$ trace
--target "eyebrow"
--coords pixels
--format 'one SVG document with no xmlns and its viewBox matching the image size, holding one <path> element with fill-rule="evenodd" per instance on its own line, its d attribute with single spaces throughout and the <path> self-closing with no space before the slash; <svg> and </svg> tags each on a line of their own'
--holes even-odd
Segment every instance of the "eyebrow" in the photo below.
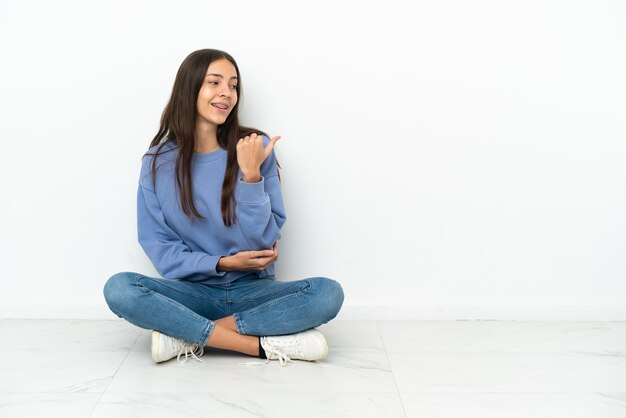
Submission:
<svg viewBox="0 0 626 418">
<path fill-rule="evenodd" d="M 220 74 L 212 73 L 211 74 L 207 74 L 207 78 L 209 76 L 216 76 L 222 78 L 224 77 Z M 232 79 L 239 79 L 235 76 L 234 76 L 232 77 L 230 78 Z"/>
</svg>

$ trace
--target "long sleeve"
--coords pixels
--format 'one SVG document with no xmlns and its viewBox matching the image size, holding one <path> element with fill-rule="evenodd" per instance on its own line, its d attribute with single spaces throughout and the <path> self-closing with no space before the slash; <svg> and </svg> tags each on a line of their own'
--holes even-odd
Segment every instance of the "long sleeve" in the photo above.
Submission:
<svg viewBox="0 0 626 418">
<path fill-rule="evenodd" d="M 167 224 L 155 192 L 139 184 L 137 195 L 137 215 L 138 241 L 157 270 L 164 278 L 194 281 L 203 279 L 207 276 L 222 276 L 227 272 L 217 272 L 216 268 L 220 255 L 212 255 L 199 251 L 192 251 L 183 241 Z"/>
<path fill-rule="evenodd" d="M 286 216 L 278 174 L 275 154 L 273 150 L 261 166 L 261 180 L 256 183 L 246 183 L 239 177 L 235 191 L 237 221 L 249 245 L 251 250 L 260 250 L 271 249 L 274 243 L 281 238 L 280 229 L 286 221 Z M 269 141 L 269 138 L 263 135 L 265 147 Z"/>
</svg>

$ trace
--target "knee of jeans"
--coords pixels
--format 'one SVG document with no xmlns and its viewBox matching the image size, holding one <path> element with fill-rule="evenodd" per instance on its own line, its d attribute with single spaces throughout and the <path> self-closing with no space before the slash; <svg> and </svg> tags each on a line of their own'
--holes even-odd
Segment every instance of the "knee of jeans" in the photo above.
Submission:
<svg viewBox="0 0 626 418">
<path fill-rule="evenodd" d="M 124 304 L 124 302 L 128 295 L 129 288 L 136 276 L 136 273 L 128 272 L 121 272 L 123 273 L 118 273 L 110 277 L 105 284 L 103 290 L 104 297 L 111 310 L 119 316 L 118 312 L 122 311 Z"/>
<path fill-rule="evenodd" d="M 324 302 L 320 304 L 324 309 L 324 313 L 328 321 L 336 317 L 342 306 L 344 299 L 344 293 L 341 285 L 336 281 L 332 279 L 324 277 L 319 277 L 317 283 L 316 283 L 319 288 L 321 300 Z"/>
</svg>

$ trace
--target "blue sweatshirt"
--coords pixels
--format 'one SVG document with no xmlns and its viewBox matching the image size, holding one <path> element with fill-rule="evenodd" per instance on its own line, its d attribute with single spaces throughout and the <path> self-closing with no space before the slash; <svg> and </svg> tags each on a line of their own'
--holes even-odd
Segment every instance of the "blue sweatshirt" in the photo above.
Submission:
<svg viewBox="0 0 626 418">
<path fill-rule="evenodd" d="M 175 162 L 178 151 L 176 144 L 170 141 L 162 148 L 157 160 L 156 184 L 153 188 L 150 170 L 154 156 L 148 155 L 143 157 L 137 195 L 137 215 L 138 241 L 158 272 L 164 279 L 183 280 L 210 284 L 230 282 L 254 271 L 239 271 L 217 272 L 216 268 L 220 257 L 233 255 L 242 251 L 272 249 L 274 243 L 281 238 L 280 230 L 286 219 L 278 175 L 274 150 L 261 165 L 261 180 L 256 183 L 245 183 L 240 169 L 235 187 L 236 211 L 236 223 L 228 227 L 224 225 L 221 213 L 221 192 L 227 160 L 227 151 L 221 148 L 209 153 L 193 153 L 191 175 L 193 179 L 193 198 L 197 209 L 206 219 L 195 218 L 193 225 L 182 210 L 175 177 Z M 274 275 L 275 265 L 271 264 L 264 270 L 255 273 L 260 277 Z M 269 143 L 269 137 L 262 136 L 264 147 Z M 158 145 L 149 149 L 149 153 L 156 153 Z"/>
</svg>

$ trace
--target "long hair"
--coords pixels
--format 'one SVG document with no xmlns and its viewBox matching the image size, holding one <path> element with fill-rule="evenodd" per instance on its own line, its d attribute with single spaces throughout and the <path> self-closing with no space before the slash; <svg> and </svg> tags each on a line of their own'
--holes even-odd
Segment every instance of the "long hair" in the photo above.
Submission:
<svg viewBox="0 0 626 418">
<path fill-rule="evenodd" d="M 170 141 L 176 143 L 178 150 L 175 169 L 177 186 L 180 193 L 181 208 L 193 223 L 195 216 L 203 220 L 207 219 L 197 211 L 193 199 L 191 169 L 192 158 L 196 145 L 195 131 L 197 115 L 197 100 L 209 66 L 212 62 L 224 58 L 230 61 L 236 69 L 238 80 L 236 88 L 238 99 L 224 123 L 217 127 L 217 138 L 220 147 L 227 150 L 227 162 L 221 195 L 221 211 L 224 224 L 230 226 L 235 223 L 235 209 L 236 203 L 234 194 L 239 168 L 236 146 L 239 139 L 252 133 L 268 136 L 265 132 L 250 127 L 240 126 L 238 118 L 238 111 L 241 100 L 242 79 L 237 65 L 233 57 L 224 51 L 213 49 L 203 49 L 190 53 L 182 63 L 176 75 L 170 99 L 162 113 L 159 130 L 150 144 L 149 148 L 160 144 L 155 154 L 147 153 L 143 155 L 154 155 L 151 170 L 153 185 L 156 181 L 156 161 L 164 145 Z"/>
</svg>

